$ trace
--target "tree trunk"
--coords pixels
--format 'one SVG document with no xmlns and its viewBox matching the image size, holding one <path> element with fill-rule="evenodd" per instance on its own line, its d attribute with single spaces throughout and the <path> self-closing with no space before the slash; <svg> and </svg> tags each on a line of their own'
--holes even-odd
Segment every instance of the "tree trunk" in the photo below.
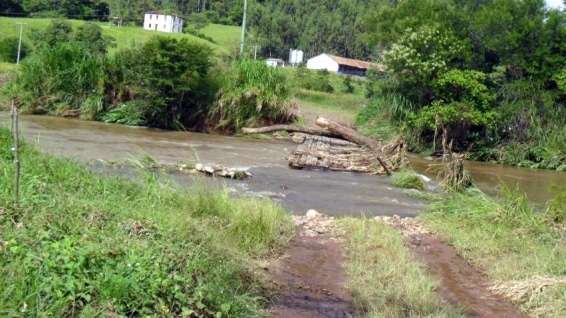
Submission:
<svg viewBox="0 0 566 318">
<path fill-rule="evenodd" d="M 243 128 L 242 131 L 243 133 L 248 134 L 269 133 L 278 131 L 297 132 L 315 135 L 330 137 L 341 137 L 340 135 L 328 131 L 328 130 L 316 128 L 302 127 L 294 125 L 272 125 L 274 126 L 269 126 L 257 128 Z"/>
<path fill-rule="evenodd" d="M 326 129 L 332 133 L 338 134 L 343 138 L 359 145 L 366 146 L 370 149 L 376 152 L 376 158 L 384 170 L 387 175 L 391 174 L 390 168 L 388 166 L 381 157 L 379 153 L 381 153 L 381 145 L 379 141 L 362 135 L 355 130 L 351 128 L 342 125 L 336 122 L 326 119 L 322 117 L 318 117 L 315 122 L 319 127 Z"/>
</svg>

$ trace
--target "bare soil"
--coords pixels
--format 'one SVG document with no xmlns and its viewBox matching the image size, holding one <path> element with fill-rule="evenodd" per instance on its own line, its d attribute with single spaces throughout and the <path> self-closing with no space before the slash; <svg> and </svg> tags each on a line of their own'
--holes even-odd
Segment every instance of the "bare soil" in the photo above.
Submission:
<svg viewBox="0 0 566 318">
<path fill-rule="evenodd" d="M 391 217 L 376 218 L 400 230 L 407 239 L 409 246 L 419 260 L 423 262 L 432 274 L 440 279 L 440 285 L 438 291 L 442 298 L 451 303 L 462 307 L 467 315 L 471 317 L 499 318 L 528 317 L 525 313 L 521 312 L 517 307 L 502 296 L 494 293 L 489 288 L 491 284 L 485 274 L 479 269 L 468 262 L 462 257 L 458 255 L 454 247 L 447 244 L 433 234 L 429 232 L 416 220 L 409 218 Z"/>
<path fill-rule="evenodd" d="M 276 297 L 270 308 L 271 316 L 277 318 L 341 318 L 352 317 L 354 313 L 351 296 L 345 286 L 345 274 L 342 266 L 343 260 L 343 253 L 340 241 L 335 238 L 335 228 L 333 219 L 319 215 L 304 216 L 294 217 L 299 230 L 294 239 L 290 242 L 288 251 L 284 256 L 268 268 L 273 282 L 277 289 Z"/>
</svg>

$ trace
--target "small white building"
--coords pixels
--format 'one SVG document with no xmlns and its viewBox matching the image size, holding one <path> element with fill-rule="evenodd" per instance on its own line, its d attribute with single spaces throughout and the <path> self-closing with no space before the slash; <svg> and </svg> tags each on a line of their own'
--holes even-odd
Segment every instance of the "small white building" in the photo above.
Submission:
<svg viewBox="0 0 566 318">
<path fill-rule="evenodd" d="M 328 54 L 321 54 L 307 60 L 306 67 L 313 70 L 326 70 L 330 72 L 345 74 L 350 75 L 365 76 L 368 69 L 372 68 L 380 70 L 384 69 L 382 65 L 354 59 L 340 57 Z"/>
<path fill-rule="evenodd" d="M 276 68 L 279 67 L 283 67 L 285 66 L 285 62 L 281 59 L 277 58 L 269 58 L 265 60 L 265 62 L 268 66 Z"/>
<path fill-rule="evenodd" d="M 144 29 L 149 30 L 165 32 L 174 33 L 178 33 L 182 32 L 184 20 L 182 18 L 175 15 L 164 14 L 159 12 L 154 11 L 145 13 L 144 20 Z"/>
<path fill-rule="evenodd" d="M 300 64 L 303 63 L 303 59 L 304 53 L 302 50 L 292 49 L 290 49 L 289 60 L 289 64 L 295 66 Z"/>
</svg>

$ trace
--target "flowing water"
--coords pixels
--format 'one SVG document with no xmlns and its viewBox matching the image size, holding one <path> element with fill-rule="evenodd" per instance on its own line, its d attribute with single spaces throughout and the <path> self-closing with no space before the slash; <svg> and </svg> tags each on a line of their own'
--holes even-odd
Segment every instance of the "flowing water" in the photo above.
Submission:
<svg viewBox="0 0 566 318">
<path fill-rule="evenodd" d="M 225 184 L 236 192 L 273 198 L 295 213 L 303 214 L 309 209 L 315 209 L 328 215 L 388 215 L 397 214 L 405 216 L 414 216 L 422 210 L 426 204 L 410 197 L 400 190 L 391 186 L 389 178 L 352 173 L 305 170 L 292 170 L 287 167 L 287 154 L 297 146 L 289 141 L 242 138 L 205 134 L 130 127 L 125 126 L 44 116 L 22 116 L 22 135 L 28 143 L 34 144 L 42 151 L 59 156 L 69 157 L 88 164 L 96 170 L 104 173 L 128 175 L 129 171 L 123 171 L 97 164 L 93 164 L 96 160 L 119 161 L 130 159 L 140 159 L 147 154 L 162 164 L 175 164 L 185 162 L 211 164 L 219 164 L 229 167 L 248 167 L 254 176 L 243 181 L 201 178 L 179 174 L 171 175 L 172 179 L 183 185 L 189 185 L 197 180 Z M 0 113 L 0 125 L 8 127 L 9 113 Z"/>
<path fill-rule="evenodd" d="M 548 170 L 523 168 L 510 166 L 487 162 L 467 161 L 464 166 L 471 174 L 473 181 L 482 191 L 490 195 L 497 195 L 501 184 L 505 184 L 510 187 L 518 187 L 519 191 L 527 195 L 529 201 L 541 207 L 555 195 L 555 189 L 559 186 L 563 188 L 566 184 L 566 172 L 561 172 Z M 433 177 L 436 175 L 434 171 L 439 162 L 416 156 L 410 156 L 412 166 L 419 172 Z"/>
<path fill-rule="evenodd" d="M 229 167 L 248 167 L 253 174 L 253 178 L 243 181 L 236 181 L 223 179 L 214 181 L 242 193 L 273 198 L 294 212 L 301 214 L 311 208 L 330 215 L 390 215 L 413 216 L 420 212 L 426 204 L 407 195 L 404 191 L 391 186 L 389 178 L 355 173 L 288 169 L 286 157 L 295 145 L 287 141 L 258 139 L 132 127 L 44 116 L 22 116 L 22 133 L 25 140 L 47 153 L 72 158 L 84 163 L 88 163 L 98 171 L 113 173 L 117 171 L 91 164 L 97 160 L 120 161 L 131 159 L 140 159 L 147 154 L 162 164 L 194 163 L 219 164 Z M 476 183 L 487 193 L 495 193 L 499 182 L 517 183 L 522 191 L 526 192 L 531 200 L 541 203 L 551 197 L 550 185 L 562 183 L 566 173 L 508 167 L 498 165 L 470 162 L 466 166 L 471 172 Z M 432 162 L 413 156 L 411 160 L 417 170 L 429 175 L 426 167 Z M 193 184 L 196 177 L 177 174 L 171 175 L 172 179 L 183 185 Z M 0 113 L 0 126 L 8 127 L 9 113 Z"/>
</svg>

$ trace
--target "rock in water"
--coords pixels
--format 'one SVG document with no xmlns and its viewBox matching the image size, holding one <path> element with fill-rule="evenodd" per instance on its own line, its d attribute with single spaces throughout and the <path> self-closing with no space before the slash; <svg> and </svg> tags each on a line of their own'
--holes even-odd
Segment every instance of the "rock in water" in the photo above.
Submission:
<svg viewBox="0 0 566 318">
<path fill-rule="evenodd" d="M 312 219 L 317 218 L 322 216 L 322 214 L 317 211 L 313 209 L 311 209 L 306 212 L 306 216 L 308 219 Z"/>
</svg>

